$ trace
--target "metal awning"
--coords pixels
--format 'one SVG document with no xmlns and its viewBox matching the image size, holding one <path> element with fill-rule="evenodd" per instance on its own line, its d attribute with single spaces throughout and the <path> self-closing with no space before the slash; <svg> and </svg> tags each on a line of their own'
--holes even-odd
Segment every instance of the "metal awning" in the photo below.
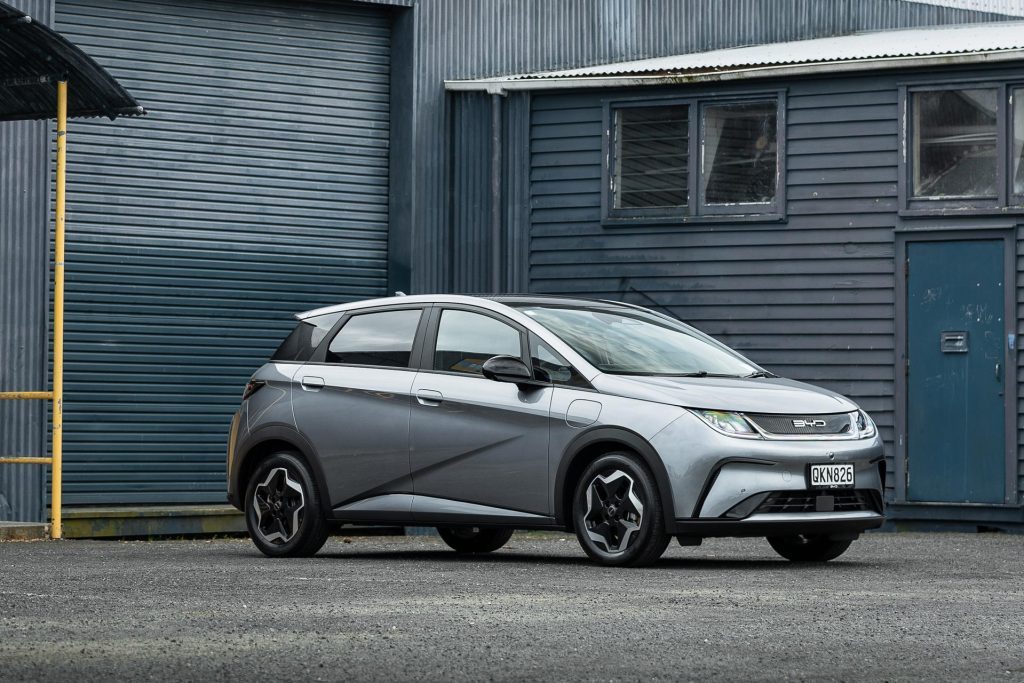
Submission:
<svg viewBox="0 0 1024 683">
<path fill-rule="evenodd" d="M 0 1 L 0 121 L 54 118 L 56 111 L 57 81 L 68 81 L 68 117 L 90 117 L 105 116 L 113 119 L 119 116 L 137 116 L 145 113 L 144 109 L 108 72 L 77 47 L 56 32 L 9 5 Z"/>
<path fill-rule="evenodd" d="M 1024 21 L 1003 22 L 879 31 L 842 36 L 748 46 L 563 70 L 470 80 L 445 81 L 446 89 L 454 91 L 485 91 L 493 93 L 520 90 L 640 86 L 804 75 L 822 73 L 1024 60 Z"/>
</svg>

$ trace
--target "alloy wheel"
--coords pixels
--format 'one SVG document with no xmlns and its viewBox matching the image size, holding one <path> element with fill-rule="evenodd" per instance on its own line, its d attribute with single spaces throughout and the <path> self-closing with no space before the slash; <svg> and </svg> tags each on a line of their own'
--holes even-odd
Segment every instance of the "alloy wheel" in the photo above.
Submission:
<svg viewBox="0 0 1024 683">
<path fill-rule="evenodd" d="M 266 479 L 255 487 L 253 499 L 258 531 L 266 542 L 280 545 L 288 543 L 298 531 L 301 521 L 301 514 L 305 506 L 305 500 L 301 484 L 293 479 L 285 467 L 276 467 L 268 472 Z"/>
<path fill-rule="evenodd" d="M 636 492 L 636 483 L 630 475 L 620 469 L 606 475 L 597 475 L 589 484 L 586 492 L 587 508 L 584 518 L 587 534 L 596 543 L 603 545 L 608 553 L 616 554 L 624 552 L 640 528 L 643 520 L 644 505 Z"/>
</svg>

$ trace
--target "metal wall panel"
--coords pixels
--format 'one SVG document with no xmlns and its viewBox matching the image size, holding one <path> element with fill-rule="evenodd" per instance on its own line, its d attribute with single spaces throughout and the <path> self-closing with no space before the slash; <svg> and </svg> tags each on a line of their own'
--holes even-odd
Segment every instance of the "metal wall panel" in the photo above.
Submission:
<svg viewBox="0 0 1024 683">
<path fill-rule="evenodd" d="M 226 429 L 248 375 L 266 359 L 293 324 L 292 314 L 312 307 L 385 294 L 387 259 L 390 19 L 386 10 L 344 3 L 190 0 L 57 0 L 56 27 L 112 72 L 150 112 L 143 120 L 75 121 L 69 131 L 66 394 L 65 415 L 65 500 L 67 504 L 223 502 Z"/>
<path fill-rule="evenodd" d="M 395 190 L 410 197 L 393 216 L 392 227 L 397 239 L 407 240 L 410 246 L 394 253 L 409 254 L 410 263 L 399 264 L 395 271 L 412 272 L 411 283 L 397 282 L 393 286 L 418 293 L 447 290 L 460 280 L 459 265 L 445 245 L 454 205 L 462 201 L 450 185 L 451 133 L 441 81 L 574 67 L 751 44 L 839 35 L 864 30 L 1006 19 L 1000 15 L 893 0 L 706 0 L 683 2 L 677 0 L 419 0 L 399 42 L 412 53 L 413 74 L 407 96 L 409 112 L 415 112 L 409 156 L 414 167 L 407 185 Z"/>
<path fill-rule="evenodd" d="M 47 389 L 47 290 L 49 275 L 47 252 L 48 210 L 47 153 L 50 143 L 46 122 L 2 122 L 0 126 L 0 391 Z M 48 456 L 46 437 L 46 405 L 40 401 L 0 401 L 0 455 Z M 0 465 L 0 520 L 43 521 L 43 487 L 45 468 L 38 465 Z M 52 17 L 53 0 L 15 0 L 12 4 L 40 22 L 49 23 Z"/>
</svg>

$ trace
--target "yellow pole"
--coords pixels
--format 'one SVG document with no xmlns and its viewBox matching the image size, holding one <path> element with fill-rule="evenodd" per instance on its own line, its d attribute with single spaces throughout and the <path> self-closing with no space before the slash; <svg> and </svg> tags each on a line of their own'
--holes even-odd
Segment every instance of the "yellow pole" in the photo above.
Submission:
<svg viewBox="0 0 1024 683">
<path fill-rule="evenodd" d="M 62 534 L 61 498 L 62 486 L 63 369 L 64 314 L 65 226 L 66 140 L 67 106 L 67 80 L 60 80 L 57 85 L 57 146 L 54 292 L 54 355 L 52 421 L 52 447 L 51 538 L 60 539 Z"/>
</svg>

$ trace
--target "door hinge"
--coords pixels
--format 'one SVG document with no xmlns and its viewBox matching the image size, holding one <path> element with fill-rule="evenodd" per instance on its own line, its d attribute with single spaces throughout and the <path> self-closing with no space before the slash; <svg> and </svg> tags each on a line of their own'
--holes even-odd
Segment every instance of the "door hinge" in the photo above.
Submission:
<svg viewBox="0 0 1024 683">
<path fill-rule="evenodd" d="M 905 377 L 909 377 L 910 366 L 910 362 L 909 358 L 906 358 L 905 361 L 904 367 Z"/>
<path fill-rule="evenodd" d="M 910 263 L 910 261 L 908 257 L 904 262 L 904 274 L 905 278 L 909 277 Z"/>
</svg>

